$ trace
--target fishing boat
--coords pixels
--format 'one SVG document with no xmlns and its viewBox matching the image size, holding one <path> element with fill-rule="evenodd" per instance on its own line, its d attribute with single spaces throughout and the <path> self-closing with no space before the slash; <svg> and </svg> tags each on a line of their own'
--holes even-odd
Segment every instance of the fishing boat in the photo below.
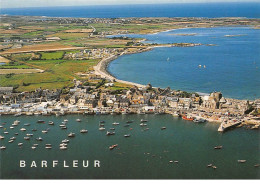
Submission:
<svg viewBox="0 0 260 186">
<path fill-rule="evenodd" d="M 26 131 L 26 129 L 24 128 L 19 129 L 22 131 Z"/>
<path fill-rule="evenodd" d="M 111 124 L 113 125 L 119 125 L 119 123 L 115 122 L 113 123 Z"/>
<path fill-rule="evenodd" d="M 45 121 L 43 120 L 38 120 L 37 123 L 45 123 Z"/>
<path fill-rule="evenodd" d="M 183 120 L 191 121 L 195 120 L 191 117 L 188 117 L 184 115 L 182 117 Z"/>
<path fill-rule="evenodd" d="M 223 146 L 215 146 L 214 149 L 222 149 Z"/>
<path fill-rule="evenodd" d="M 238 160 L 238 163 L 245 163 L 247 161 L 245 160 Z"/>
<path fill-rule="evenodd" d="M 5 150 L 7 148 L 5 146 L 1 146 L 0 149 L 1 150 Z"/>
<path fill-rule="evenodd" d="M 110 146 L 109 149 L 112 150 L 119 145 L 117 144 Z"/>
<path fill-rule="evenodd" d="M 100 127 L 99 130 L 102 131 L 106 129 L 104 127 Z"/>
<path fill-rule="evenodd" d="M 130 137 L 130 134 L 126 134 L 126 135 L 123 136 L 125 137 Z"/>
<path fill-rule="evenodd" d="M 85 129 L 82 129 L 81 131 L 80 129 L 80 133 L 87 133 L 89 131 Z"/>
<path fill-rule="evenodd" d="M 167 128 L 165 127 L 161 127 L 161 130 L 165 130 Z"/>
<path fill-rule="evenodd" d="M 81 122 L 81 119 L 76 119 L 77 122 Z"/>
<path fill-rule="evenodd" d="M 72 132 L 68 134 L 68 137 L 75 137 L 75 133 L 72 133 Z"/>
</svg>

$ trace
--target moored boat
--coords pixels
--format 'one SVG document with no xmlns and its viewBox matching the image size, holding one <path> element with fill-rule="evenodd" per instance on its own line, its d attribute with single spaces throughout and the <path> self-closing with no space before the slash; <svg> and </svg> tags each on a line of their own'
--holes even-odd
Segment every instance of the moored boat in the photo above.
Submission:
<svg viewBox="0 0 260 186">
<path fill-rule="evenodd" d="M 123 136 L 125 137 L 130 137 L 130 134 L 126 134 L 126 135 Z"/>
<path fill-rule="evenodd" d="M 223 146 L 215 146 L 214 149 L 222 149 Z"/>
<path fill-rule="evenodd" d="M 245 163 L 247 161 L 245 160 L 238 160 L 238 163 Z"/>
<path fill-rule="evenodd" d="M 75 137 L 75 133 L 72 133 L 72 132 L 68 134 L 68 137 Z"/>
<path fill-rule="evenodd" d="M 195 120 L 191 117 L 188 117 L 184 115 L 182 117 L 183 120 L 191 121 Z"/>
<path fill-rule="evenodd" d="M 99 130 L 102 131 L 106 129 L 104 127 L 100 127 Z"/>
<path fill-rule="evenodd" d="M 87 133 L 89 131 L 85 129 L 82 129 L 81 131 L 80 129 L 80 133 Z"/>
<path fill-rule="evenodd" d="M 45 123 L 45 121 L 43 120 L 38 120 L 37 123 Z"/>
<path fill-rule="evenodd" d="M 5 150 L 7 148 L 5 146 L 1 146 L 0 149 L 1 150 Z"/>
<path fill-rule="evenodd" d="M 119 145 L 117 144 L 110 146 L 109 149 L 112 150 Z"/>
</svg>

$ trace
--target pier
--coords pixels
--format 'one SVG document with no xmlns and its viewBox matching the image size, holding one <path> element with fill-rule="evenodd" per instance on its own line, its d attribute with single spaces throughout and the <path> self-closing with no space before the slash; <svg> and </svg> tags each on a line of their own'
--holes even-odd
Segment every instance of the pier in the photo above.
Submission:
<svg viewBox="0 0 260 186">
<path fill-rule="evenodd" d="M 229 129 L 238 125 L 242 123 L 241 122 L 240 120 L 224 120 L 221 124 L 218 129 L 218 132 L 224 132 Z"/>
</svg>

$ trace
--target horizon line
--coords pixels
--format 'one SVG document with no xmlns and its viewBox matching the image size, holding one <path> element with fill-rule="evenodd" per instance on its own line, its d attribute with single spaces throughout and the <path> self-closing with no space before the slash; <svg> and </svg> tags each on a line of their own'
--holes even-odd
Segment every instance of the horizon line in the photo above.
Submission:
<svg viewBox="0 0 260 186">
<path fill-rule="evenodd" d="M 2 8 L 3 9 L 15 9 L 32 8 L 47 8 L 64 7 L 82 7 L 82 6 L 86 7 L 103 6 L 128 6 L 145 5 L 164 5 L 181 4 L 246 4 L 255 3 L 260 4 L 260 2 L 258 1 L 254 1 L 244 2 L 238 1 L 236 2 L 232 1 L 226 2 L 228 1 L 224 1 L 220 2 L 181 2 L 163 3 L 152 3 L 128 4 L 102 4 L 80 5 L 72 5 L 50 6 L 34 6 L 16 7 L 4 7 L 0 8 L 0 12 Z"/>
</svg>

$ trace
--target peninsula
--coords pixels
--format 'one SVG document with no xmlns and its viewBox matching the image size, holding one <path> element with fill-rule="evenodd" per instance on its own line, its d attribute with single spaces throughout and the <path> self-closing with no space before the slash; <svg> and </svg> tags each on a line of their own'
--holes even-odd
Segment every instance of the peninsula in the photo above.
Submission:
<svg viewBox="0 0 260 186">
<path fill-rule="evenodd" d="M 14 114 L 18 116 L 22 114 L 31 115 L 41 114 L 46 115 L 54 114 L 59 115 L 74 113 L 91 114 L 125 114 L 136 113 L 140 114 L 149 113 L 161 114 L 166 113 L 181 117 L 186 120 L 203 121 L 200 119 L 221 123 L 220 131 L 236 125 L 245 125 L 251 128 L 258 128 L 260 123 L 259 115 L 260 111 L 260 100 L 249 101 L 226 98 L 219 92 L 213 92 L 208 95 L 187 92 L 168 88 L 164 89 L 150 85 L 142 85 L 117 79 L 106 71 L 109 62 L 122 55 L 148 51 L 155 47 L 196 47 L 202 45 L 201 43 L 171 43 L 164 45 L 155 43 L 151 44 L 142 42 L 144 38 L 114 37 L 106 37 L 113 35 L 134 33 L 139 34 L 155 33 L 168 30 L 182 28 L 214 27 L 221 26 L 237 26 L 244 25 L 259 28 L 260 23 L 259 19 L 233 18 L 126 18 L 67 18 L 16 16 L 1 15 L 0 66 L 0 114 Z M 208 46 L 213 45 L 207 42 Z"/>
</svg>

